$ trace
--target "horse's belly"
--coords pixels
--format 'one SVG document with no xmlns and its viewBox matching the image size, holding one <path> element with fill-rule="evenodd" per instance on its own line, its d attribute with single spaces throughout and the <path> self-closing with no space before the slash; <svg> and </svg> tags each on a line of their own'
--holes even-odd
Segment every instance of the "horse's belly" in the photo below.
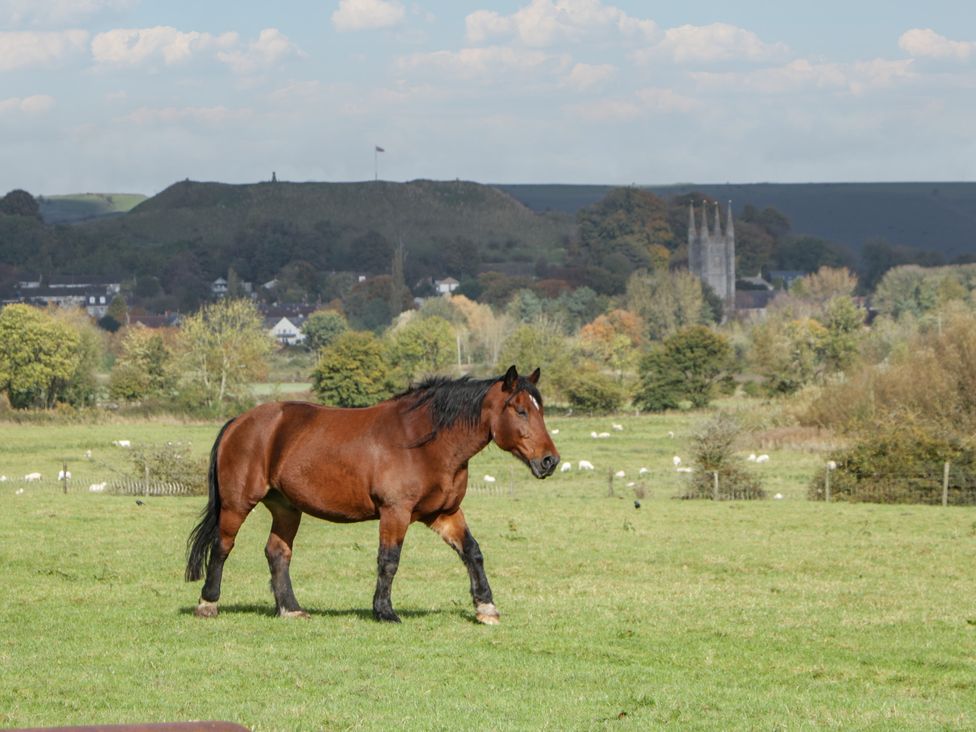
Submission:
<svg viewBox="0 0 976 732">
<path fill-rule="evenodd" d="M 354 522 L 377 519 L 379 515 L 366 486 L 343 484 L 282 480 L 278 486 L 279 490 L 291 504 L 305 513 L 323 519 L 336 522 Z"/>
</svg>

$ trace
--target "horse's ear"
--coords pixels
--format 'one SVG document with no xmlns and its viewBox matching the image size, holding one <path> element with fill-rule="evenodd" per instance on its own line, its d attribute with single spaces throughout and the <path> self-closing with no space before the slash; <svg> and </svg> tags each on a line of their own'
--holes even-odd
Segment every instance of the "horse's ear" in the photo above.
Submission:
<svg viewBox="0 0 976 732">
<path fill-rule="evenodd" d="M 533 384 L 537 384 L 539 380 L 541 372 L 540 368 L 537 367 L 527 378 L 529 382 Z"/>
<path fill-rule="evenodd" d="M 503 391 L 508 392 L 512 391 L 517 383 L 518 377 L 516 366 L 513 363 L 509 368 L 503 378 L 503 383 L 502 387 Z"/>
</svg>

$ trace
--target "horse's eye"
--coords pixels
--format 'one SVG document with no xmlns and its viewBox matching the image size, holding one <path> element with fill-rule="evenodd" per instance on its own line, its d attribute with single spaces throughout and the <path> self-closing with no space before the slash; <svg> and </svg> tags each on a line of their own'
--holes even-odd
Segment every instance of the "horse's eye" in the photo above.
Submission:
<svg viewBox="0 0 976 732">
<path fill-rule="evenodd" d="M 527 417 L 527 411 L 523 408 L 519 406 L 515 406 L 515 410 L 518 415 L 522 417 Z"/>
</svg>

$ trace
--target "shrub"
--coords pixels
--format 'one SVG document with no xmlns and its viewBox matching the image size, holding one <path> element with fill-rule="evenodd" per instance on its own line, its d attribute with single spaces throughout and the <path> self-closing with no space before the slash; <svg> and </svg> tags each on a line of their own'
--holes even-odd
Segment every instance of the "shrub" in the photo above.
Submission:
<svg viewBox="0 0 976 732">
<path fill-rule="evenodd" d="M 758 477 L 743 468 L 740 459 L 734 453 L 734 446 L 742 432 L 739 422 L 731 415 L 720 413 L 700 424 L 692 438 L 692 461 L 693 471 L 690 485 L 681 498 L 715 498 L 715 474 L 718 473 L 718 496 L 720 500 L 765 498 L 765 492 L 762 488 Z"/>
<path fill-rule="evenodd" d="M 614 379 L 593 369 L 586 369 L 578 372 L 568 379 L 564 389 L 569 404 L 573 409 L 586 413 L 607 413 L 619 410 L 625 401 L 625 393 L 623 387 Z"/>
<path fill-rule="evenodd" d="M 208 461 L 206 457 L 193 457 L 189 443 L 181 442 L 168 442 L 163 444 L 136 446 L 131 449 L 130 456 L 135 477 L 139 480 L 153 480 L 163 482 L 183 484 L 193 495 L 205 495 L 208 489 L 207 481 Z"/>
<path fill-rule="evenodd" d="M 866 433 L 850 448 L 833 456 L 836 469 L 830 471 L 831 500 L 886 503 L 941 503 L 945 463 L 950 462 L 948 501 L 954 504 L 976 504 L 976 453 L 972 445 L 949 436 L 939 434 L 911 420 L 882 424 L 876 430 Z M 808 499 L 824 500 L 826 496 L 826 474 L 817 474 L 808 487 Z"/>
</svg>

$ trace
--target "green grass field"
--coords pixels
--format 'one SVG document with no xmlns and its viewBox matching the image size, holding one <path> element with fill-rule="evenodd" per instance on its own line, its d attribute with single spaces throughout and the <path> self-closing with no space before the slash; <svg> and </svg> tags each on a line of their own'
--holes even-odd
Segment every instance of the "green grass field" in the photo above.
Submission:
<svg viewBox="0 0 976 732">
<path fill-rule="evenodd" d="M 249 519 L 226 566 L 220 617 L 206 622 L 191 615 L 200 587 L 182 582 L 184 542 L 204 501 L 200 498 L 135 498 L 89 494 L 83 483 L 107 465 L 125 471 L 124 451 L 110 442 L 189 440 L 202 455 L 210 447 L 216 424 L 130 423 L 77 426 L 0 425 L 0 473 L 16 478 L 0 484 L 0 557 L 6 592 L 0 607 L 0 727 L 226 718 L 260 730 L 485 729 L 963 729 L 976 727 L 976 512 L 963 508 L 829 504 L 804 501 L 807 482 L 822 464 L 822 455 L 805 450 L 769 450 L 765 488 L 785 499 L 743 503 L 671 500 L 680 485 L 670 457 L 684 454 L 696 414 L 639 418 L 549 419 L 564 459 L 592 461 L 596 471 L 560 473 L 543 482 L 493 447 L 472 461 L 472 488 L 464 509 L 483 550 L 503 625 L 475 625 L 463 566 L 438 537 L 419 525 L 409 531 L 393 595 L 403 625 L 379 625 L 370 618 L 378 525 L 333 525 L 307 518 L 297 539 L 292 573 L 298 598 L 313 615 L 307 622 L 275 619 L 263 549 L 271 520 L 262 507 Z M 642 465 L 651 470 L 640 510 L 622 480 L 607 497 L 607 468 L 624 469 L 631 478 Z M 66 496 L 52 478 L 67 456 L 76 474 Z M 600 441 L 588 433 L 609 430 L 612 421 L 626 428 Z M 22 474 L 38 470 L 46 476 L 40 485 L 23 483 Z M 498 480 L 484 487 L 486 472 Z"/>
</svg>

